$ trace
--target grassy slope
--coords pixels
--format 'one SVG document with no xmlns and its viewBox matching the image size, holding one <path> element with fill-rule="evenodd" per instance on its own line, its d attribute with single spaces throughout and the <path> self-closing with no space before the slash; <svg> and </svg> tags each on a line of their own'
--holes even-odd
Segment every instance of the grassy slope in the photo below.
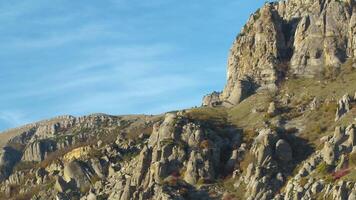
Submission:
<svg viewBox="0 0 356 200">
<path fill-rule="evenodd" d="M 204 107 L 188 110 L 187 113 L 190 117 L 195 118 L 200 120 L 211 121 L 222 123 L 243 129 L 245 142 L 250 142 L 257 134 L 255 130 L 262 127 L 264 121 L 272 121 L 278 118 L 287 119 L 286 123 L 291 126 L 285 128 L 297 128 L 297 135 L 309 142 L 310 146 L 317 148 L 321 148 L 323 144 L 320 144 L 320 138 L 326 135 L 332 135 L 336 126 L 346 126 L 355 123 L 356 113 L 356 105 L 353 106 L 353 109 L 339 120 L 335 122 L 336 102 L 347 92 L 350 96 L 354 96 L 356 91 L 356 69 L 347 73 L 342 73 L 333 80 L 323 81 L 316 79 L 300 78 L 287 80 L 280 86 L 280 90 L 278 94 L 266 93 L 258 93 L 248 98 L 233 108 L 212 108 Z M 279 108 L 286 111 L 274 117 L 270 117 L 267 113 L 268 105 L 272 100 L 276 102 Z M 314 110 L 310 110 L 309 105 L 314 97 L 323 101 L 318 109 Z M 281 105 L 281 99 L 288 94 L 291 96 L 290 103 L 286 105 Z M 355 169 L 349 175 L 344 178 L 347 180 L 355 180 Z M 298 110 L 304 105 L 305 110 L 298 114 Z"/>
<path fill-rule="evenodd" d="M 351 73 L 340 75 L 336 80 L 327 82 L 322 82 L 317 79 L 299 78 L 286 81 L 281 87 L 280 93 L 276 95 L 266 92 L 258 93 L 248 98 L 233 108 L 225 108 L 221 107 L 215 108 L 204 107 L 187 110 L 189 116 L 196 119 L 224 123 L 248 130 L 259 128 L 263 126 L 263 121 L 274 120 L 267 115 L 268 104 L 273 100 L 279 102 L 285 95 L 289 94 L 291 102 L 287 105 L 278 105 L 282 109 L 286 109 L 282 107 L 288 107 L 289 110 L 275 117 L 275 118 L 282 117 L 286 118 L 288 124 L 300 124 L 300 136 L 314 143 L 321 136 L 333 132 L 336 126 L 346 126 L 353 122 L 356 115 L 356 105 L 352 110 L 339 120 L 335 122 L 336 103 L 346 92 L 352 96 L 356 93 L 356 70 Z M 311 111 L 308 107 L 314 97 L 323 101 L 318 109 Z M 305 111 L 301 113 L 297 113 L 301 106 L 305 106 Z"/>
</svg>

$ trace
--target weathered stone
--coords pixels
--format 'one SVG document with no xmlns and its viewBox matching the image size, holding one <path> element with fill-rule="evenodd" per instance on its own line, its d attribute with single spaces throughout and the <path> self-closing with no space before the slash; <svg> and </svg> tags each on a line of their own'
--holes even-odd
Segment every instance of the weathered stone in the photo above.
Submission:
<svg viewBox="0 0 356 200">
<path fill-rule="evenodd" d="M 86 199 L 87 200 L 97 200 L 97 196 L 95 194 L 92 190 L 90 190 L 88 195 Z"/>
<path fill-rule="evenodd" d="M 316 194 L 322 191 L 323 187 L 323 185 L 321 183 L 317 182 L 316 182 L 312 185 L 311 192 L 314 194 Z"/>
<path fill-rule="evenodd" d="M 217 92 L 214 92 L 210 94 L 203 97 L 203 101 L 202 106 L 208 106 L 213 107 L 218 106 L 222 104 L 220 97 L 221 93 Z"/>
<path fill-rule="evenodd" d="M 93 158 L 92 160 L 91 158 L 91 166 L 94 171 L 99 178 L 104 178 L 107 173 L 107 168 L 106 168 L 102 165 L 101 160 L 97 158 Z"/>
<path fill-rule="evenodd" d="M 236 163 L 237 165 L 238 155 L 238 150 L 234 150 L 232 153 L 232 154 L 225 167 L 226 172 L 230 172 L 234 170 Z"/>
<path fill-rule="evenodd" d="M 280 139 L 276 144 L 276 150 L 275 148 L 276 155 L 278 158 L 279 159 L 286 162 L 292 160 L 292 150 L 290 146 L 286 140 Z"/>
<path fill-rule="evenodd" d="M 79 187 L 84 187 L 90 184 L 90 179 L 89 181 L 90 173 L 89 175 L 87 170 L 85 170 L 85 169 L 79 161 L 75 160 L 74 160 L 65 165 L 64 170 L 64 180 L 65 178 L 66 182 L 69 182 L 73 180 L 76 182 L 78 188 Z"/>
<path fill-rule="evenodd" d="M 354 125 L 354 124 L 351 125 L 346 128 L 346 135 L 348 136 L 347 145 L 349 145 L 351 147 L 356 146 L 356 129 Z"/>
<path fill-rule="evenodd" d="M 35 161 L 39 162 L 44 160 L 48 153 L 52 152 L 56 150 L 56 146 L 55 142 L 48 140 L 41 140 L 32 143 L 28 145 L 27 146 L 23 155 L 22 161 Z"/>
<path fill-rule="evenodd" d="M 356 200 L 356 191 L 355 190 L 351 192 L 348 198 L 348 200 Z"/>
<path fill-rule="evenodd" d="M 137 167 L 133 173 L 133 175 L 132 182 L 136 185 L 140 185 L 145 177 L 145 176 L 149 169 L 151 162 L 151 151 L 146 145 L 141 152 L 140 155 L 139 160 L 139 164 L 138 162 Z"/>
<path fill-rule="evenodd" d="M 309 105 L 311 110 L 315 110 L 319 108 L 320 107 L 320 103 L 319 99 L 315 97 L 310 104 L 311 105 Z"/>
<path fill-rule="evenodd" d="M 335 0 L 329 1 L 310 1 L 290 0 L 285 2 L 281 1 L 277 3 L 267 3 L 260 9 L 252 15 L 232 45 L 228 59 L 227 84 L 218 99 L 216 94 L 216 99 L 226 105 L 234 105 L 253 93 L 257 88 L 264 89 L 275 90 L 277 82 L 283 79 L 289 74 L 293 74 L 299 76 L 312 77 L 319 76 L 331 66 L 337 68 L 349 58 L 356 56 L 355 21 L 355 16 L 351 10 L 355 3 L 341 3 Z"/>
<path fill-rule="evenodd" d="M 5 147 L 1 149 L 0 150 L 0 182 L 1 182 L 10 176 L 12 170 L 15 164 L 20 160 L 20 156 L 21 156 L 19 152 L 10 147 Z"/>
<path fill-rule="evenodd" d="M 341 98 L 343 99 L 339 100 L 336 114 L 335 121 L 339 120 L 342 116 L 346 114 L 351 108 L 351 100 L 349 95 L 347 94 L 346 94 Z"/>
<path fill-rule="evenodd" d="M 123 193 L 120 199 L 121 200 L 130 200 L 131 198 L 132 192 L 133 194 L 133 189 L 131 185 L 130 179 L 129 178 L 126 182 L 126 184 L 124 188 Z"/>
<path fill-rule="evenodd" d="M 70 185 L 70 184 L 67 183 L 62 177 L 58 176 L 56 178 L 55 186 L 54 184 L 54 189 L 58 192 L 63 193 L 70 189 L 72 189 Z"/>
<path fill-rule="evenodd" d="M 267 112 L 267 113 L 271 115 L 275 115 L 277 112 L 277 111 L 276 107 L 275 102 L 271 102 L 269 105 Z"/>
<path fill-rule="evenodd" d="M 330 165 L 334 164 L 335 160 L 335 146 L 332 144 L 328 142 L 327 143 L 326 142 L 322 151 L 322 155 L 325 162 L 329 165 Z"/>
</svg>

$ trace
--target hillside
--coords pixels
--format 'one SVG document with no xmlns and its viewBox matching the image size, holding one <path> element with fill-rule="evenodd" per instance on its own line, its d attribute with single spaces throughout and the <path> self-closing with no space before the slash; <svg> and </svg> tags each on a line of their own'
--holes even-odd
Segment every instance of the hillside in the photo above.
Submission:
<svg viewBox="0 0 356 200">
<path fill-rule="evenodd" d="M 0 199 L 33 200 L 70 200 L 74 199 L 89 200 L 107 199 L 111 200 L 152 199 L 156 200 L 181 199 L 213 200 L 258 199 L 266 200 L 273 199 L 335 199 L 356 200 L 356 5 L 354 0 L 289 0 L 266 4 L 252 15 L 233 44 L 229 52 L 227 82 L 222 92 L 214 92 L 204 97 L 201 107 L 169 112 L 162 115 L 152 116 L 139 115 L 119 116 L 96 114 L 81 117 L 63 116 L 35 123 L 7 131 L 0 135 Z"/>
</svg>

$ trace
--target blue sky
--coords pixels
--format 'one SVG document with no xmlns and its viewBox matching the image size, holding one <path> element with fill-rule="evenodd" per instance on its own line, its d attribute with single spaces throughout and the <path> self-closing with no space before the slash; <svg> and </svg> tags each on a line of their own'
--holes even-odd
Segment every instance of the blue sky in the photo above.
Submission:
<svg viewBox="0 0 356 200">
<path fill-rule="evenodd" d="M 234 39 L 252 12 L 264 4 L 263 0 L 206 0 L 202 1 L 152 0 L 105 0 L 101 1 L 43 0 L 13 0 L 0 2 L 0 130 L 6 129 L 59 115 L 69 114 L 78 116 L 92 113 L 125 114 L 155 114 L 199 105 L 203 95 L 215 90 L 222 90 L 226 77 L 226 66 L 228 51 Z"/>
</svg>

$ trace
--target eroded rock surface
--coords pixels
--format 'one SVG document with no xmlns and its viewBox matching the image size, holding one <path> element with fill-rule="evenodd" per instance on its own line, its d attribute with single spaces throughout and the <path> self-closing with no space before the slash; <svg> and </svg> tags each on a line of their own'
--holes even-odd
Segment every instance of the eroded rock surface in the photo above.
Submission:
<svg viewBox="0 0 356 200">
<path fill-rule="evenodd" d="M 227 79 L 227 83 L 223 91 L 219 97 L 220 103 L 217 103 L 217 97 L 214 93 L 214 104 L 230 106 L 235 105 L 253 93 L 257 88 L 262 89 L 275 90 L 279 82 L 287 76 L 293 75 L 305 77 L 314 77 L 319 76 L 330 68 L 339 68 L 346 60 L 355 58 L 356 52 L 356 15 L 355 2 L 352 0 L 348 1 L 336 0 L 307 1 L 301 0 L 290 0 L 273 3 L 268 3 L 252 15 L 234 42 L 231 48 L 228 60 Z"/>
</svg>

